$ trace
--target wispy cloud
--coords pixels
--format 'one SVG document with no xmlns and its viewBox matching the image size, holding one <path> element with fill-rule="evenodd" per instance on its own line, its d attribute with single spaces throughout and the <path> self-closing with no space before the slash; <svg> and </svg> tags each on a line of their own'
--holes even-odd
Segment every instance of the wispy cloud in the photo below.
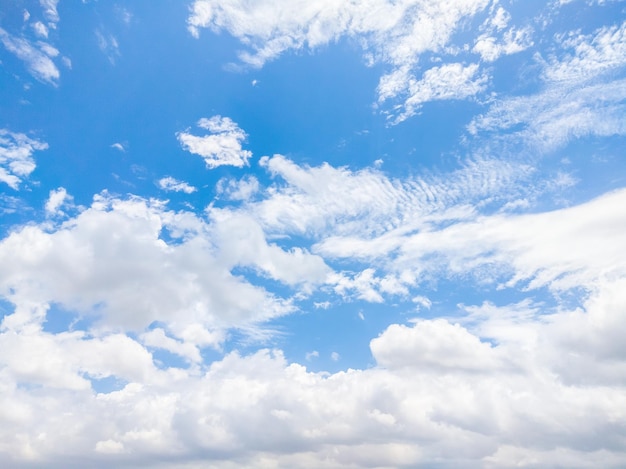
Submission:
<svg viewBox="0 0 626 469">
<path fill-rule="evenodd" d="M 182 192 L 190 194 L 198 190 L 194 187 L 183 181 L 180 181 L 172 177 L 164 177 L 157 182 L 160 188 L 167 191 Z"/>
<path fill-rule="evenodd" d="M 98 29 L 95 32 L 95 34 L 98 46 L 105 55 L 111 64 L 114 65 L 120 56 L 119 45 L 116 37 L 112 35 Z"/>
<path fill-rule="evenodd" d="M 401 69 L 390 75 L 383 76 L 378 86 L 379 102 L 383 102 L 387 99 L 394 98 L 398 95 L 405 95 L 403 110 L 395 119 L 395 123 L 400 122 L 415 114 L 424 103 L 438 100 L 463 99 L 476 95 L 485 89 L 489 78 L 484 74 L 478 74 L 479 64 L 471 64 L 467 66 L 457 63 L 452 63 L 429 69 L 424 73 L 421 80 L 417 80 L 409 74 L 407 69 Z"/>
<path fill-rule="evenodd" d="M 60 72 L 50 57 L 58 56 L 58 50 L 45 43 L 39 43 L 35 45 L 26 39 L 15 37 L 0 27 L 0 39 L 7 50 L 14 54 L 25 63 L 30 73 L 37 79 L 45 83 L 56 85 L 60 76 Z"/>
</svg>

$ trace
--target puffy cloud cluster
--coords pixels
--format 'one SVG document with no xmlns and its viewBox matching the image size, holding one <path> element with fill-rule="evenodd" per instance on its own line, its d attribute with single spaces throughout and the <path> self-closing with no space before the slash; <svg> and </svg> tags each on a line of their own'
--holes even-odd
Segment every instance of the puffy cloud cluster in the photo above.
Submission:
<svg viewBox="0 0 626 469">
<path fill-rule="evenodd" d="M 212 169 L 224 165 L 229 165 L 237 167 L 242 167 L 247 164 L 252 154 L 249 150 L 242 150 L 242 144 L 248 135 L 234 122 L 230 118 L 217 115 L 210 118 L 203 118 L 198 121 L 198 127 L 210 131 L 209 135 L 197 136 L 186 131 L 177 133 L 177 138 L 185 150 L 202 157 L 205 161 L 207 168 Z"/>
<path fill-rule="evenodd" d="M 25 177 L 29 176 L 36 167 L 35 161 L 32 156 L 34 152 L 44 150 L 48 148 L 47 144 L 31 138 L 21 133 L 14 133 L 6 129 L 0 129 L 0 181 L 17 190 Z"/>
<path fill-rule="evenodd" d="M 538 306 L 521 304 L 497 308 L 490 304 L 469 307 L 462 326 L 443 319 L 417 321 L 414 325 L 392 325 L 370 343 L 376 367 L 335 373 L 312 373 L 301 365 L 288 363 L 280 351 L 261 350 L 246 357 L 234 352 L 204 368 L 157 370 L 148 348 L 164 339 L 158 332 L 137 340 L 118 334 L 90 338 L 77 331 L 54 335 L 39 331 L 16 333 L 5 326 L 0 336 L 2 408 L 0 415 L 0 456 L 12 467 L 26 467 L 44 462 L 47 467 L 65 467 L 68 462 L 96 467 L 134 467 L 141 462 L 169 467 L 194 467 L 209 463 L 216 468 L 245 467 L 411 467 L 443 463 L 461 467 L 622 467 L 626 462 L 622 423 L 626 420 L 625 356 L 622 339 L 626 298 L 623 279 L 606 285 L 591 296 L 582 309 L 539 317 Z M 129 382 L 117 391 L 99 394 L 90 389 L 88 380 L 113 374 Z"/>
</svg>

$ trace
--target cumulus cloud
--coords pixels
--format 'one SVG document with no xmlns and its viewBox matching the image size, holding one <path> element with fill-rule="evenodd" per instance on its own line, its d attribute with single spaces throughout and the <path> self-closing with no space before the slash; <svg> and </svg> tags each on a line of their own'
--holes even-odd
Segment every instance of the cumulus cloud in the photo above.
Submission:
<svg viewBox="0 0 626 469">
<path fill-rule="evenodd" d="M 17 190 L 21 182 L 32 173 L 36 166 L 35 162 L 32 156 L 33 152 L 44 150 L 48 148 L 47 144 L 31 138 L 24 134 L 11 132 L 6 129 L 0 129 L 0 182 L 4 182 L 12 188 Z"/>
<path fill-rule="evenodd" d="M 178 215 L 163 209 L 161 205 L 140 199 L 118 200 L 101 196 L 96 198 L 92 206 L 54 232 L 46 232 L 43 227 L 29 226 L 13 233 L 0 244 L 0 256 L 3 265 L 10 266 L 0 272 L 2 295 L 17 304 L 25 298 L 45 303 L 56 302 L 68 309 L 97 319 L 103 328 L 118 327 L 141 330 L 156 320 L 164 321 L 178 333 L 197 324 L 213 329 L 236 324 L 244 325 L 286 313 L 291 309 L 289 304 L 229 273 L 233 266 L 212 254 L 211 241 L 204 233 L 209 229 L 203 221 L 189 213 Z M 162 229 L 168 230 L 171 236 L 180 242 L 170 247 L 159 237 Z M 284 263 L 269 270 L 281 277 L 281 268 L 288 268 L 290 253 L 285 253 Z M 255 257 L 240 258 L 231 256 L 229 261 L 256 264 Z M 307 256 L 299 252 L 294 254 L 299 260 Z M 260 238 L 258 247 L 264 247 L 264 241 Z"/>
<path fill-rule="evenodd" d="M 183 148 L 192 153 L 201 156 L 205 161 L 207 168 L 212 169 L 224 165 L 239 167 L 246 166 L 252 155 L 250 151 L 241 149 L 248 135 L 234 122 L 230 118 L 217 115 L 210 118 L 203 118 L 198 121 L 197 126 L 208 131 L 209 135 L 199 136 L 194 135 L 186 131 L 177 133 L 177 137 Z"/>
<path fill-rule="evenodd" d="M 531 454 L 537 464 L 552 466 L 567 460 L 570 467 L 620 467 L 626 462 L 620 427 L 626 416 L 626 395 L 620 377 L 624 369 L 624 355 L 604 364 L 603 373 L 595 373 L 596 381 L 579 383 L 571 379 L 585 374 L 578 366 L 562 367 L 569 350 L 577 350 L 576 364 L 596 356 L 579 343 L 592 344 L 603 330 L 583 326 L 596 323 L 607 295 L 619 311 L 626 311 L 623 285 L 613 285 L 593 296 L 582 311 L 557 313 L 538 323 L 518 305 L 469 308 L 467 328 L 442 319 L 419 321 L 410 326 L 392 325 L 370 344 L 378 365 L 371 368 L 331 374 L 309 372 L 304 366 L 288 362 L 279 350 L 264 350 L 245 356 L 232 352 L 203 370 L 157 369 L 147 348 L 129 338 L 114 334 L 92 339 L 75 332 L 56 336 L 40 331 L 16 335 L 5 329 L 0 333 L 1 351 L 4 409 L 0 434 L 7 445 L 4 458 L 17 468 L 34 460 L 46 460 L 49 467 L 60 467 L 76 457 L 93 465 L 111 463 L 93 455 L 124 454 L 124 459 L 114 459 L 121 468 L 157 460 L 169 468 L 200 460 L 219 468 L 258 466 L 259 461 L 279 467 L 415 467 L 452 459 L 457 467 L 504 467 L 523 464 Z M 120 390 L 104 394 L 89 390 L 89 378 L 114 373 L 128 381 Z M 29 387 L 5 386 L 10 382 L 37 383 L 47 392 L 44 401 Z M 66 408 L 82 410 L 64 414 L 63 425 L 54 415 Z M 479 339 L 478 330 L 498 343 L 493 346 Z M 621 336 L 616 332 L 608 342 L 621 347 Z M 147 341 L 157 343 L 165 337 L 160 331 Z M 569 314 L 578 314 L 583 323 L 570 323 Z M 33 357 L 34 345 L 48 353 Z M 509 335 L 518 328 L 527 334 Z"/>
<path fill-rule="evenodd" d="M 183 181 L 180 181 L 172 177 L 168 177 L 161 178 L 158 182 L 160 188 L 167 191 L 182 192 L 190 194 L 198 190 L 194 187 Z"/>
</svg>

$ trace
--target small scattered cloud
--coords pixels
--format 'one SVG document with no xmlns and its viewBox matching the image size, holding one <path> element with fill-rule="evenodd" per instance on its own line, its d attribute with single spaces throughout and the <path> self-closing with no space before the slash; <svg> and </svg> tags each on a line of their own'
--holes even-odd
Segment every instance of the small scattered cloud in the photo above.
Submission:
<svg viewBox="0 0 626 469">
<path fill-rule="evenodd" d="M 19 38 L 12 35 L 0 27 L 0 40 L 6 49 L 25 63 L 29 73 L 39 81 L 56 86 L 60 76 L 60 72 L 51 58 L 58 55 L 58 50 L 47 44 L 42 42 L 34 44 L 23 38 Z"/>
<path fill-rule="evenodd" d="M 11 132 L 6 129 L 0 129 L 0 182 L 4 182 L 12 188 L 17 190 L 21 182 L 32 173 L 36 166 L 35 162 L 32 156 L 34 152 L 44 150 L 48 148 L 47 144 L 31 138 L 24 134 Z"/>
<path fill-rule="evenodd" d="M 177 133 L 177 137 L 183 148 L 191 153 L 202 156 L 208 169 L 212 169 L 224 165 L 239 167 L 246 166 L 253 153 L 241 148 L 248 135 L 230 118 L 217 115 L 210 118 L 203 118 L 198 121 L 197 126 L 208 131 L 209 135 L 197 136 L 186 131 Z"/>
<path fill-rule="evenodd" d="M 331 360 L 335 362 L 339 361 L 340 359 L 340 354 L 337 352 L 333 351 L 330 356 Z"/>
<path fill-rule="evenodd" d="M 187 194 L 190 194 L 197 191 L 197 188 L 190 185 L 184 181 L 180 181 L 172 177 L 164 177 L 158 181 L 158 184 L 161 189 L 168 191 L 179 192 L 183 192 Z"/>
<path fill-rule="evenodd" d="M 311 352 L 307 352 L 305 355 L 305 359 L 308 361 L 312 361 L 314 358 L 318 358 L 319 356 L 319 352 L 316 350 L 315 350 Z"/>
<path fill-rule="evenodd" d="M 427 309 L 431 309 L 432 303 L 430 299 L 424 296 L 419 295 L 412 298 L 412 302 L 416 304 L 418 308 L 419 309 L 423 308 Z"/>
<path fill-rule="evenodd" d="M 118 17 L 124 24 L 128 25 L 132 22 L 133 16 L 132 12 L 127 9 L 126 8 L 117 6 L 115 9 L 116 13 Z"/>
<path fill-rule="evenodd" d="M 46 201 L 45 206 L 46 215 L 49 216 L 62 215 L 61 207 L 68 201 L 73 198 L 67 192 L 65 188 L 61 187 L 50 191 L 48 200 Z"/>
<path fill-rule="evenodd" d="M 57 7 L 59 0 L 38 0 L 43 10 L 44 15 L 49 22 L 55 25 L 59 22 L 59 17 Z"/>
<path fill-rule="evenodd" d="M 121 152 L 126 152 L 126 148 L 125 147 L 122 143 L 116 142 L 117 143 L 113 143 L 110 147 L 117 150 Z"/>
<path fill-rule="evenodd" d="M 95 31 L 96 38 L 99 49 L 103 52 L 111 64 L 114 65 L 120 56 L 119 45 L 117 39 L 114 35 L 104 32 L 99 29 Z"/>
<path fill-rule="evenodd" d="M 48 28 L 41 22 L 37 21 L 37 22 L 31 24 L 31 26 L 36 35 L 43 38 L 47 38 L 48 36 Z"/>
</svg>

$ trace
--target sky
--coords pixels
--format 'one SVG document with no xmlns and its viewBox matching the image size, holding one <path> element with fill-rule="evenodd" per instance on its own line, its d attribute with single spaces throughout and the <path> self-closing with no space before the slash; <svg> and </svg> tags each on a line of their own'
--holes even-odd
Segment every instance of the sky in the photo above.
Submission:
<svg viewBox="0 0 626 469">
<path fill-rule="evenodd" d="M 0 3 L 0 466 L 15 468 L 486 468 L 624 468 L 626 462 L 626 2 L 619 0 L 248 0 L 123 1 L 13 0 Z"/>
</svg>

